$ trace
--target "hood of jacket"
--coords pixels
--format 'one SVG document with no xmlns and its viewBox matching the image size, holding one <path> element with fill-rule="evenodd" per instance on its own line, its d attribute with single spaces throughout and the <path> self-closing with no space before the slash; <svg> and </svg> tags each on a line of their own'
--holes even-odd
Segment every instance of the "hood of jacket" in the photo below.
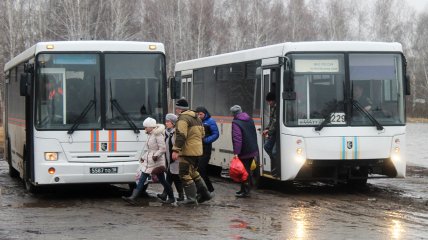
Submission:
<svg viewBox="0 0 428 240">
<path fill-rule="evenodd" d="M 156 128 L 154 128 L 150 134 L 156 135 L 163 134 L 164 134 L 165 130 L 165 125 L 161 124 L 156 124 Z"/>
<path fill-rule="evenodd" d="M 205 121 L 207 118 L 208 120 L 211 116 L 207 109 L 204 107 L 199 107 L 195 110 L 196 114 L 198 112 L 203 112 L 205 115 L 204 119 L 201 120 Z"/>
</svg>

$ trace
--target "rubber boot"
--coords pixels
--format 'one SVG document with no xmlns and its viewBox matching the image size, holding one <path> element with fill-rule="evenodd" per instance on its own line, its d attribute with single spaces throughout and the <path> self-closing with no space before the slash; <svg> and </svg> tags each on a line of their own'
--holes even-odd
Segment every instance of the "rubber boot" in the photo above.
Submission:
<svg viewBox="0 0 428 240">
<path fill-rule="evenodd" d="M 138 197 L 139 191 L 136 189 L 134 189 L 131 195 L 131 196 L 128 197 L 122 196 L 122 199 L 127 202 L 133 205 L 136 205 L 137 204 L 136 199 Z"/>
<path fill-rule="evenodd" d="M 193 181 L 190 185 L 184 186 L 184 191 L 186 195 L 187 199 L 183 201 L 177 202 L 181 205 L 191 204 L 195 204 L 197 205 L 198 203 L 196 199 L 196 195 L 197 191 L 196 186 L 194 182 Z"/>
<path fill-rule="evenodd" d="M 208 201 L 213 198 L 213 197 L 212 193 L 209 192 L 205 183 L 202 178 L 201 178 L 196 181 L 195 182 L 197 188 L 197 192 L 198 192 L 200 197 L 197 199 L 199 204 L 203 202 Z"/>
<path fill-rule="evenodd" d="M 244 191 L 244 183 L 241 183 L 240 186 L 240 190 L 235 192 L 236 197 L 237 195 L 241 195 Z"/>
<path fill-rule="evenodd" d="M 250 197 L 250 187 L 248 181 L 247 182 L 243 182 L 242 184 L 244 191 L 240 194 L 236 194 L 235 196 L 239 198 L 245 198 Z"/>
</svg>

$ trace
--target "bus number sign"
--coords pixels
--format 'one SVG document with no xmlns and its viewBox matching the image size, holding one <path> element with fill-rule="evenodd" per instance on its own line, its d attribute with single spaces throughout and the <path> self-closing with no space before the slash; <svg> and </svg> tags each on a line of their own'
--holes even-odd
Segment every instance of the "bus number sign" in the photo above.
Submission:
<svg viewBox="0 0 428 240">
<path fill-rule="evenodd" d="M 333 124 L 346 124 L 345 115 L 345 113 L 341 112 L 335 112 L 330 115 L 330 123 Z"/>
</svg>

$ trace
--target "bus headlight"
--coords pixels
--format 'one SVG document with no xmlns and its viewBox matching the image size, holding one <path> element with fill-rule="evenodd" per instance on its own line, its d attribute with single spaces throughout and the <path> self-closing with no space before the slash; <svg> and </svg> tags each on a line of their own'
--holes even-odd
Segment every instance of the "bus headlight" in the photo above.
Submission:
<svg viewBox="0 0 428 240">
<path fill-rule="evenodd" d="M 45 156 L 45 160 L 50 161 L 57 161 L 58 159 L 58 153 L 56 152 L 45 152 L 44 155 Z"/>
<path fill-rule="evenodd" d="M 306 160 L 304 156 L 303 157 L 303 152 L 302 148 L 297 148 L 296 151 L 296 153 L 295 157 L 296 161 L 300 163 L 304 163 Z"/>
<path fill-rule="evenodd" d="M 394 148 L 392 153 L 391 154 L 391 160 L 395 163 L 401 160 L 400 153 L 400 146 L 399 148 L 398 146 Z"/>
<path fill-rule="evenodd" d="M 391 160 L 395 163 L 400 161 L 401 159 L 400 155 L 396 153 L 393 153 L 391 156 Z"/>
</svg>

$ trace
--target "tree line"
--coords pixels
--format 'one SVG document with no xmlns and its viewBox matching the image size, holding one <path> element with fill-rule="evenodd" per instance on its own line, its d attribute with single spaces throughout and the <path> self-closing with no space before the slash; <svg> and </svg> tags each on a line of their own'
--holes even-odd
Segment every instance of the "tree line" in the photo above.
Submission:
<svg viewBox="0 0 428 240">
<path fill-rule="evenodd" d="M 428 11 L 422 12 L 413 9 L 401 0 L 375 0 L 371 1 L 333 0 L 150 0 L 1 0 L 0 5 L 0 65 L 3 69 L 4 64 L 22 51 L 40 41 L 75 40 L 120 40 L 153 41 L 165 43 L 168 75 L 172 75 L 175 62 L 196 58 L 290 41 L 347 40 L 401 42 L 407 59 L 408 71 L 411 81 L 411 96 L 407 97 L 408 116 L 428 118 L 428 110 L 426 102 L 428 100 L 428 72 L 427 68 L 428 56 Z M 4 83 L 3 71 L 0 71 L 0 83 L 3 90 Z"/>
</svg>

